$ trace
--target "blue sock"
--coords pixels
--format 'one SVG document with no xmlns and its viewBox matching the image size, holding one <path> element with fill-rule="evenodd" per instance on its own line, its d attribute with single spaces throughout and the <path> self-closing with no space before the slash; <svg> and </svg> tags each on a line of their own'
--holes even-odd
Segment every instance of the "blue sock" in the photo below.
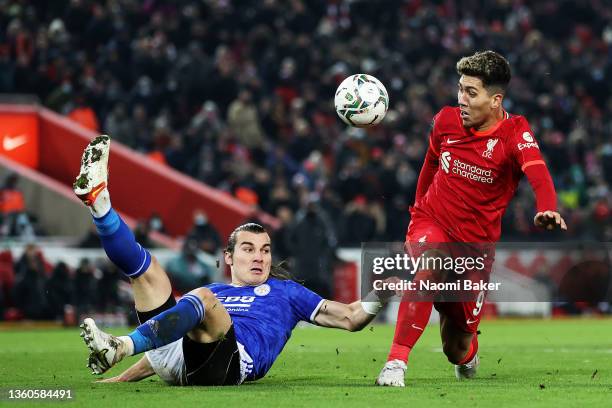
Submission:
<svg viewBox="0 0 612 408">
<path fill-rule="evenodd" d="M 143 274 L 148 268 L 151 262 L 151 256 L 149 252 L 136 242 L 135 238 L 132 232 L 115 211 L 111 208 L 108 213 L 100 218 L 92 218 L 96 227 L 104 249 L 108 257 L 116 266 L 120 268 L 127 277 L 134 279 Z"/>
<path fill-rule="evenodd" d="M 175 306 L 146 321 L 128 336 L 132 339 L 134 346 L 134 354 L 145 352 L 149 350 L 158 348 L 171 343 L 181 338 L 198 325 L 203 319 L 205 314 L 203 302 L 195 295 L 187 294 L 181 298 Z"/>
</svg>

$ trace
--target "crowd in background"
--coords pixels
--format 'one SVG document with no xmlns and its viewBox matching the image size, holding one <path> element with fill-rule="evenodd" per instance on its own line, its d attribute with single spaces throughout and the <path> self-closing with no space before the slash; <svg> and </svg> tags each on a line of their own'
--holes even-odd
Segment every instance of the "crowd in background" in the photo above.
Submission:
<svg viewBox="0 0 612 408">
<path fill-rule="evenodd" d="M 101 253 L 93 258 L 83 257 L 73 268 L 63 261 L 51 262 L 45 255 L 45 249 L 35 244 L 26 244 L 20 256 L 15 256 L 13 251 L 6 249 L 0 250 L 0 320 L 19 320 L 24 319 L 64 321 L 68 324 L 74 324 L 80 317 L 97 313 L 105 313 L 118 316 L 124 324 L 126 319 L 134 320 L 132 291 L 127 278 Z M 175 295 L 179 296 L 193 289 L 211 283 L 216 276 L 215 266 L 198 256 L 198 240 L 193 237 L 185 241 L 184 249 L 172 257 L 164 261 Z M 86 248 L 89 242 L 83 240 L 81 247 Z M 99 239 L 96 248 L 100 248 Z"/>
<path fill-rule="evenodd" d="M 132 303 L 128 293 L 121 296 L 119 285 L 121 273 L 109 262 L 95 263 L 87 259 L 82 260 L 77 268 L 72 269 L 62 262 L 53 265 L 46 260 L 40 248 L 33 244 L 26 246 L 22 255 L 15 260 L 10 251 L 0 251 L 0 320 L 38 319 L 51 320 L 63 320 L 68 308 L 76 309 L 74 313 L 87 313 L 96 310 L 108 312 L 122 310 L 122 306 L 127 302 Z"/>
<path fill-rule="evenodd" d="M 477 50 L 494 49 L 508 58 L 514 74 L 505 100 L 505 109 L 528 118 L 547 162 L 558 193 L 559 208 L 569 225 L 568 238 L 612 240 L 612 9 L 603 0 L 526 2 L 518 0 L 475 1 L 435 0 L 352 1 L 348 0 L 209 0 L 199 1 L 71 0 L 43 2 L 24 0 L 0 0 L 0 93 L 28 93 L 37 95 L 43 104 L 138 151 L 278 217 L 283 225 L 273 236 L 276 254 L 282 259 L 294 256 L 304 270 L 326 271 L 335 248 L 357 246 L 362 242 L 403 240 L 409 220 L 408 207 L 414 200 L 416 182 L 427 146 L 427 133 L 432 116 L 444 105 L 456 104 L 456 60 Z M 390 96 L 390 110 L 382 124 L 367 130 L 345 127 L 333 111 L 333 93 L 343 78 L 358 71 L 375 75 L 385 84 Z M 559 239 L 554 234 L 540 234 L 533 228 L 534 200 L 530 187 L 523 181 L 503 220 L 503 240 Z"/>
<path fill-rule="evenodd" d="M 612 180 L 612 9 L 599 0 L 579 2 L 546 0 L 528 5 L 521 1 L 343 1 L 339 0 L 189 1 L 78 0 L 47 2 L 3 0 L 0 5 L 0 92 L 35 93 L 46 106 L 65 114 L 206 183 L 227 191 L 291 224 L 311 204 L 328 219 L 339 246 L 351 246 L 366 240 L 403 240 L 408 219 L 407 206 L 413 202 L 415 185 L 427 145 L 428 126 L 433 115 L 444 105 L 456 103 L 456 60 L 479 49 L 495 49 L 508 58 L 514 74 L 504 105 L 509 111 L 527 116 L 546 158 L 558 191 L 560 209 L 570 224 L 570 236 L 608 239 L 612 238 L 610 184 Z M 392 106 L 382 125 L 370 130 L 346 128 L 335 115 L 332 100 L 336 85 L 345 77 L 359 71 L 375 75 L 387 86 Z M 505 216 L 504 239 L 543 239 L 532 231 L 533 197 L 527 185 L 522 187 Z"/>
</svg>

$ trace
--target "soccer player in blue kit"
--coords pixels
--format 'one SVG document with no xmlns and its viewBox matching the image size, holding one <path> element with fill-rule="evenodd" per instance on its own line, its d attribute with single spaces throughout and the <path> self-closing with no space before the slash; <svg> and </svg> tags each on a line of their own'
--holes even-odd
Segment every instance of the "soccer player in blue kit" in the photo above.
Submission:
<svg viewBox="0 0 612 408">
<path fill-rule="evenodd" d="M 121 374 L 103 381 L 108 382 L 138 381 L 155 374 L 172 385 L 235 385 L 262 378 L 269 370 L 291 335 L 293 329 L 299 321 L 307 321 L 320 326 L 356 331 L 366 327 L 383 305 L 376 294 L 366 296 L 373 301 L 358 301 L 348 304 L 327 300 L 288 278 L 285 273 L 272 265 L 270 237 L 262 226 L 252 223 L 241 225 L 230 234 L 223 260 L 231 267 L 231 284 L 217 283 L 194 289 L 175 302 L 167 274 L 151 254 L 136 242 L 133 234 L 111 206 L 107 183 L 110 140 L 109 136 L 99 136 L 88 145 L 83 154 L 80 173 L 74 184 L 74 192 L 90 209 L 103 246 L 110 260 L 119 267 L 130 280 L 133 290 L 136 310 L 141 325 L 129 335 L 117 337 L 100 330 L 92 319 L 87 318 L 81 326 L 81 335 L 90 350 L 88 366 L 96 374 L 102 374 L 127 356 L 145 353 L 144 357 Z"/>
</svg>

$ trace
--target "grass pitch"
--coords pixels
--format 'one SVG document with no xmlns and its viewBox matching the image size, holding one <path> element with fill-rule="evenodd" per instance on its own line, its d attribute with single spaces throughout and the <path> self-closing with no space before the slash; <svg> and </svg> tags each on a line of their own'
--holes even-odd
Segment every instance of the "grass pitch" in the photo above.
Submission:
<svg viewBox="0 0 612 408">
<path fill-rule="evenodd" d="M 442 354 L 437 327 L 430 325 L 412 353 L 404 389 L 375 387 L 373 383 L 384 362 L 393 334 L 393 326 L 371 326 L 358 333 L 318 328 L 297 328 L 285 349 L 267 376 L 262 380 L 236 387 L 168 387 L 155 376 L 137 383 L 96 384 L 86 365 L 87 352 L 76 329 L 36 330 L 4 330 L 0 324 L 0 388 L 5 396 L 9 388 L 69 388 L 73 389 L 74 401 L 60 403 L 72 406 L 97 406 L 174 407 L 193 406 L 218 407 L 253 406 L 335 406 L 403 406 L 407 407 L 432 406 L 530 407 L 549 406 L 608 406 L 612 400 L 612 320 L 510 320 L 484 321 L 481 325 L 480 347 L 481 365 L 478 379 L 460 382 L 454 378 L 453 369 Z M 0 406 L 40 406 L 34 401 L 12 403 L 4 399 Z M 114 375 L 137 359 L 132 357 L 109 372 Z M 114 330 L 115 335 L 126 332 Z"/>
</svg>

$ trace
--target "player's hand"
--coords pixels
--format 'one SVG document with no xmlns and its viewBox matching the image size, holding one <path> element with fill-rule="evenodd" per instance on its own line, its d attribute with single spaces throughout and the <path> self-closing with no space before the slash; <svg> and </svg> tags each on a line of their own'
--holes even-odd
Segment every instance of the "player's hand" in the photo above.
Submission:
<svg viewBox="0 0 612 408">
<path fill-rule="evenodd" d="M 376 295 L 381 302 L 386 302 L 395 295 L 399 297 L 403 297 L 403 290 L 399 289 L 394 290 L 377 290 Z M 388 283 L 398 283 L 402 280 L 395 276 L 393 276 L 384 280 L 383 282 Z"/>
<path fill-rule="evenodd" d="M 542 212 L 539 212 L 535 215 L 534 220 L 534 226 L 548 230 L 554 230 L 556 229 L 567 230 L 567 226 L 564 220 L 558 212 L 552 211 L 546 211 Z"/>
</svg>

